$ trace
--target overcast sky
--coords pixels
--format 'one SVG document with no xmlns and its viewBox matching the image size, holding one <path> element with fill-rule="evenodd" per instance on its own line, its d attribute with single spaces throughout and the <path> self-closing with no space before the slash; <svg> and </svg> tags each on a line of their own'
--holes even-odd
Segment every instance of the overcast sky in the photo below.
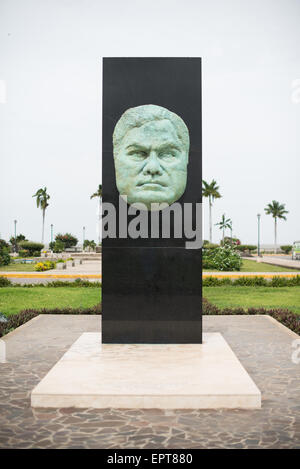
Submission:
<svg viewBox="0 0 300 469">
<path fill-rule="evenodd" d="M 233 220 L 233 233 L 244 243 L 257 243 L 257 212 L 262 214 L 262 243 L 273 243 L 273 218 L 264 214 L 264 207 L 274 199 L 285 204 L 289 212 L 287 221 L 279 222 L 278 244 L 290 243 L 300 238 L 299 194 L 300 162 L 300 0 L 148 0 L 0 0 L 0 114 L 1 195 L 0 236 L 6 239 L 14 233 L 14 219 L 18 221 L 17 232 L 25 234 L 28 239 L 39 241 L 41 237 L 41 211 L 37 209 L 32 195 L 41 187 L 46 186 L 52 198 L 46 213 L 45 240 L 50 241 L 50 224 L 54 223 L 54 233 L 70 231 L 82 241 L 82 227 L 86 226 L 86 238 L 96 240 L 96 200 L 89 198 L 101 181 L 101 57 L 148 56 L 203 57 L 203 176 L 205 180 L 217 179 L 222 197 L 216 201 L 213 210 L 214 223 L 220 220 L 222 213 Z M 208 238 L 208 202 L 204 200 L 204 238 Z M 214 226 L 213 241 L 219 241 L 222 232 Z"/>
</svg>

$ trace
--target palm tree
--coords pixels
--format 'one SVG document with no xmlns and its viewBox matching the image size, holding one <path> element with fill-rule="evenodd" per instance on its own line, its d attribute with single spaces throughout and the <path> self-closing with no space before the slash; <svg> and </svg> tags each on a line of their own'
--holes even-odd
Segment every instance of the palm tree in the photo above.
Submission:
<svg viewBox="0 0 300 469">
<path fill-rule="evenodd" d="M 40 188 L 32 197 L 36 197 L 37 207 L 37 208 L 41 208 L 42 212 L 43 223 L 42 224 L 42 243 L 44 243 L 44 230 L 45 214 L 46 208 L 49 206 L 48 201 L 50 197 L 50 196 L 47 192 L 47 188 L 45 187 L 44 189 Z"/>
<path fill-rule="evenodd" d="M 285 214 L 289 213 L 285 208 L 285 204 L 281 204 L 277 201 L 273 200 L 271 204 L 270 202 L 265 209 L 266 214 L 270 214 L 273 216 L 274 220 L 274 235 L 275 255 L 277 252 L 277 219 L 281 219 L 286 220 Z"/>
<path fill-rule="evenodd" d="M 97 232 L 98 238 L 98 245 L 102 244 L 101 243 L 102 235 L 101 218 L 101 214 L 102 196 L 102 186 L 103 185 L 99 184 L 97 191 L 90 196 L 90 199 L 97 197 L 99 198 L 98 211 L 98 221 L 97 228 L 98 234 Z"/>
<path fill-rule="evenodd" d="M 207 182 L 203 180 L 202 184 L 202 193 L 203 197 L 207 197 L 209 200 L 209 240 L 211 244 L 212 242 L 212 207 L 214 200 L 214 199 L 221 198 L 221 194 L 219 192 L 219 187 L 214 179 L 210 182 L 212 183 L 207 183 Z"/>
<path fill-rule="evenodd" d="M 220 226 L 219 227 L 221 230 L 222 228 L 222 243 L 224 244 L 225 229 L 229 228 L 230 230 L 232 226 L 232 222 L 231 219 L 227 219 L 225 218 L 225 214 L 223 214 L 220 222 L 215 224 Z"/>
</svg>

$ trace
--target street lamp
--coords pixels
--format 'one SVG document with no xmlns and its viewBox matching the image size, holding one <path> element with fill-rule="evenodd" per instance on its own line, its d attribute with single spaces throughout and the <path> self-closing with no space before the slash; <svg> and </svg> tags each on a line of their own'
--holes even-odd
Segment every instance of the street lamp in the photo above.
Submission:
<svg viewBox="0 0 300 469">
<path fill-rule="evenodd" d="M 17 249 L 16 236 L 16 230 L 17 220 L 14 220 L 14 251 L 15 253 Z"/>
<path fill-rule="evenodd" d="M 53 241 L 53 224 L 51 224 L 51 244 Z"/>
<path fill-rule="evenodd" d="M 83 226 L 83 249 L 84 251 L 84 247 L 85 235 L 85 226 Z"/>
<path fill-rule="evenodd" d="M 260 220 L 261 214 L 257 214 L 258 224 L 258 243 L 257 241 L 258 250 L 257 248 L 258 253 L 258 257 L 260 257 Z"/>
</svg>

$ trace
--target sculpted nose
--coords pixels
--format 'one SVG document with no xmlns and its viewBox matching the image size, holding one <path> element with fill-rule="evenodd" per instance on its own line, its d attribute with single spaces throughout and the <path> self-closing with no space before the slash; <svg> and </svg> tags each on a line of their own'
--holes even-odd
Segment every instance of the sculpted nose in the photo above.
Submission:
<svg viewBox="0 0 300 469">
<path fill-rule="evenodd" d="M 162 174 L 162 170 L 160 164 L 160 163 L 155 153 L 156 152 L 151 152 L 143 169 L 143 173 L 145 174 L 156 175 L 160 175 Z"/>
</svg>

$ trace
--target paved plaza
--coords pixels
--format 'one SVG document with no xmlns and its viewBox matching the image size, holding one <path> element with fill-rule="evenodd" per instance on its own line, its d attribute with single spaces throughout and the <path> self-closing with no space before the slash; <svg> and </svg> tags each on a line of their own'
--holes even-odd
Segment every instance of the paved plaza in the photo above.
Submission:
<svg viewBox="0 0 300 469">
<path fill-rule="evenodd" d="M 262 408 L 257 410 L 150 410 L 73 409 L 31 409 L 30 404 L 30 392 L 82 333 L 100 331 L 100 316 L 50 315 L 41 315 L 4 337 L 7 353 L 7 363 L 0 364 L 0 448 L 300 448 L 300 364 L 294 364 L 291 358 L 293 350 L 292 343 L 298 336 L 266 316 L 204 316 L 204 332 L 221 332 L 226 340 L 262 393 Z"/>
</svg>

